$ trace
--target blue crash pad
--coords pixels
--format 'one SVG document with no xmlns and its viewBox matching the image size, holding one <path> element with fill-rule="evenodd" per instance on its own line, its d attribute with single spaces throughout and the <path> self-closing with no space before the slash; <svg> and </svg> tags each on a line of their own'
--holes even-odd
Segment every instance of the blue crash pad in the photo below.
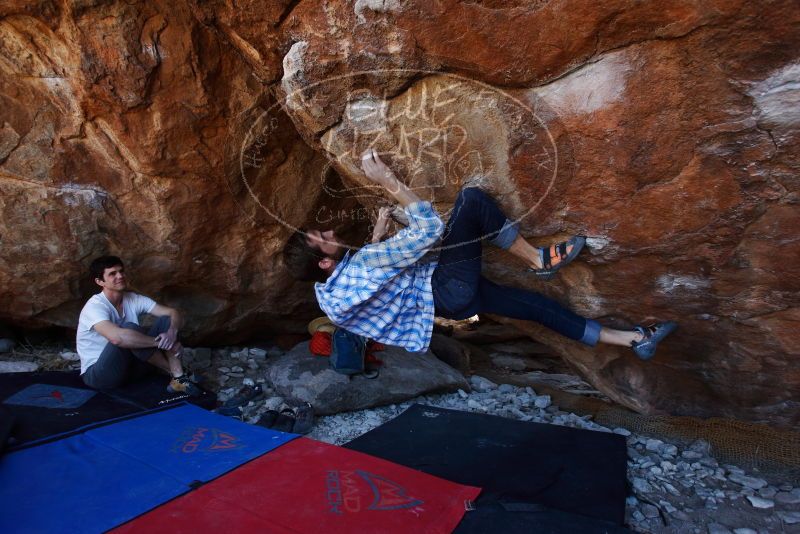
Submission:
<svg viewBox="0 0 800 534">
<path fill-rule="evenodd" d="M 184 405 L 92 429 L 63 439 L 0 456 L 0 532 L 103 532 L 146 512 L 163 503 L 190 490 L 199 481 L 209 481 L 297 437 L 244 423 L 211 413 L 191 405 Z"/>
</svg>

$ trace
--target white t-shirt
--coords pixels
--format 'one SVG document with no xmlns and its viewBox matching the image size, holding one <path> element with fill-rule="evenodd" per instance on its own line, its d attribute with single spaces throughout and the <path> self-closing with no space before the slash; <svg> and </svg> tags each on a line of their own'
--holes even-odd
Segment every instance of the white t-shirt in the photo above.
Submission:
<svg viewBox="0 0 800 534">
<path fill-rule="evenodd" d="M 89 299 L 81 311 L 77 331 L 76 343 L 81 362 L 81 374 L 85 373 L 88 368 L 98 360 L 109 340 L 94 330 L 93 326 L 102 321 L 110 321 L 118 326 L 126 322 L 139 324 L 139 313 L 149 313 L 157 303 L 148 297 L 132 292 L 123 293 L 122 306 L 123 313 L 121 317 L 102 291 Z"/>
</svg>

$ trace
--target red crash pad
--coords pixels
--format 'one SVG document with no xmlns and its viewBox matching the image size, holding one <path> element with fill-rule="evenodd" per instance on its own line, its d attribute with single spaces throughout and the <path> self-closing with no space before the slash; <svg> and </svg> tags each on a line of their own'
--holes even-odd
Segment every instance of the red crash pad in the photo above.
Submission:
<svg viewBox="0 0 800 534">
<path fill-rule="evenodd" d="M 300 437 L 185 495 L 177 498 L 114 530 L 115 533 L 197 533 L 201 532 L 340 533 L 364 532 L 401 533 L 415 532 L 436 533 L 452 532 L 465 513 L 465 503 L 476 498 L 481 489 L 460 485 L 364 454 Z"/>
</svg>

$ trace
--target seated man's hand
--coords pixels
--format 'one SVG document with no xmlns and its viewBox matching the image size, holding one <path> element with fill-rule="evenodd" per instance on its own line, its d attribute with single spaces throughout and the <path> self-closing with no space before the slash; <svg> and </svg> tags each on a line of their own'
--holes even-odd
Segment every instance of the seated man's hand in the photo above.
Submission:
<svg viewBox="0 0 800 534">
<path fill-rule="evenodd" d="M 389 188 L 396 183 L 397 179 L 395 175 L 378 156 L 377 152 L 373 149 L 369 149 L 362 154 L 362 169 L 367 178 L 374 183 Z"/>
<path fill-rule="evenodd" d="M 155 339 L 158 348 L 164 350 L 171 350 L 176 342 L 177 336 L 177 332 L 174 328 L 170 328 L 165 332 L 158 335 Z"/>
</svg>

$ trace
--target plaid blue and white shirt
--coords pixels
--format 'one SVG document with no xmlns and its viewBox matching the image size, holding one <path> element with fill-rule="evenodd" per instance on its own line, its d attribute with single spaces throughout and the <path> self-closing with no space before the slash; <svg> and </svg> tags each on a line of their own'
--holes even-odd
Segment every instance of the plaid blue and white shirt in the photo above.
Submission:
<svg viewBox="0 0 800 534">
<path fill-rule="evenodd" d="M 410 225 L 388 240 L 364 246 L 354 254 L 347 252 L 325 283 L 315 283 L 315 290 L 320 307 L 333 323 L 353 333 L 390 345 L 399 346 L 414 352 L 428 350 L 433 327 L 434 311 L 431 277 L 437 264 L 433 254 L 423 257 L 440 239 L 445 226 L 430 202 L 420 201 L 404 207 Z"/>
</svg>

